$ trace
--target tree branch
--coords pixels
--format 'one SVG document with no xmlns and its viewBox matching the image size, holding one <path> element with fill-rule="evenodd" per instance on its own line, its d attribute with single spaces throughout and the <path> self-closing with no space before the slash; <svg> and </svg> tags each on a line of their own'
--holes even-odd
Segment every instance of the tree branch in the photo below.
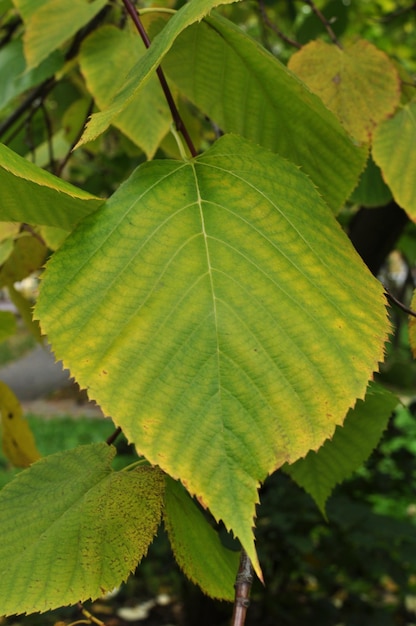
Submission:
<svg viewBox="0 0 416 626">
<path fill-rule="evenodd" d="M 266 7 L 264 1 L 265 0 L 258 0 L 259 10 L 260 10 L 260 14 L 265 25 L 269 27 L 280 39 L 286 43 L 299 49 L 302 47 L 300 43 L 288 37 L 279 29 L 275 23 L 271 21 L 267 13 Z"/>
<path fill-rule="evenodd" d="M 343 49 L 333 30 L 328 20 L 318 8 L 312 0 L 304 0 L 306 4 L 310 6 L 312 10 L 324 26 L 334 44 L 335 44 L 341 49 Z"/>
<path fill-rule="evenodd" d="M 197 153 L 190 136 L 182 119 L 174 101 L 171 91 L 167 83 L 166 78 L 160 66 L 159 66 L 156 71 L 160 83 L 170 110 L 175 127 L 182 135 L 192 156 L 195 157 Z M 136 28 L 146 48 L 149 48 L 151 43 L 146 31 L 134 6 L 131 0 L 122 0 L 122 1 Z"/>
<path fill-rule="evenodd" d="M 253 570 L 251 562 L 245 550 L 242 547 L 239 568 L 237 575 L 235 585 L 235 596 L 233 614 L 231 624 L 231 626 L 244 626 L 247 612 L 250 602 L 250 594 L 253 577 Z"/>
</svg>

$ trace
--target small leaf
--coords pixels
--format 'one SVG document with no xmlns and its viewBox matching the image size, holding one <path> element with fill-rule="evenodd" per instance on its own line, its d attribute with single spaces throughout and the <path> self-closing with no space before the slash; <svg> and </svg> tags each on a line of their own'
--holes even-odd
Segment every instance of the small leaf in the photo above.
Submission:
<svg viewBox="0 0 416 626">
<path fill-rule="evenodd" d="M 34 165 L 0 143 L 0 220 L 20 222 L 53 226 L 69 230 L 83 217 L 100 206 L 104 201 L 58 178 Z"/>
<path fill-rule="evenodd" d="M 282 469 L 310 494 L 325 517 L 325 504 L 334 487 L 339 483 L 350 477 L 367 459 L 379 442 L 381 436 L 386 427 L 392 412 L 399 402 L 394 394 L 379 386 L 371 385 L 364 400 L 358 400 L 356 406 L 349 411 L 343 426 L 338 426 L 332 438 L 326 441 L 323 446 L 316 451 L 310 451 L 304 459 L 300 459 L 292 465 L 285 465 Z"/>
<path fill-rule="evenodd" d="M 15 241 L 13 251 L 0 269 L 0 286 L 9 286 L 18 281 L 21 281 L 43 265 L 47 254 L 46 246 L 36 237 L 29 235 L 23 236 Z"/>
<path fill-rule="evenodd" d="M 146 49 L 138 35 L 127 30 L 123 31 L 113 26 L 107 25 L 92 33 L 83 43 L 79 59 L 82 72 L 86 80 L 89 90 L 94 97 L 100 109 L 105 109 L 122 86 L 130 69 L 143 55 Z M 153 75 L 144 87 L 138 90 L 129 104 L 115 119 L 113 124 L 123 132 L 130 140 L 143 149 L 149 159 L 153 157 L 161 141 L 169 130 L 171 122 L 170 111 L 156 75 Z M 106 56 L 101 52 L 106 49 Z M 107 62 L 111 58 L 111 63 Z"/>
<path fill-rule="evenodd" d="M 27 422 L 23 417 L 21 405 L 12 390 L 4 383 L 0 381 L 0 405 L 2 433 L 2 442 L 3 452 L 12 465 L 22 468 L 27 467 L 40 458 L 40 454 L 37 449 L 33 435 Z"/>
<path fill-rule="evenodd" d="M 149 80 L 151 75 L 161 63 L 163 58 L 181 32 L 190 25 L 200 20 L 218 5 L 230 4 L 237 0 L 190 0 L 181 7 L 169 21 L 142 58 L 135 64 L 123 86 L 116 96 L 112 104 L 107 110 L 93 115 L 78 145 L 85 143 L 92 140 L 105 131 L 118 115 L 131 101 L 140 88 Z"/>
<path fill-rule="evenodd" d="M 365 392 L 367 382 L 383 357 L 384 344 L 389 327 L 382 285 L 371 275 L 308 177 L 291 163 L 237 136 L 225 135 L 206 153 L 189 161 L 150 161 L 140 166 L 99 211 L 85 219 L 47 263 L 35 312 L 58 357 L 64 364 L 149 461 L 178 479 L 236 534 L 259 572 L 252 529 L 259 482 L 286 461 L 294 461 L 322 444 L 344 420 L 347 411 Z"/>
<path fill-rule="evenodd" d="M 108 0 L 71 0 L 71 2 L 62 2 L 62 0 L 14 0 L 16 7 L 21 13 L 25 23 L 24 46 L 28 67 L 32 68 L 37 66 L 60 46 L 73 36 L 81 28 L 95 16 L 106 4 Z M 47 31 L 45 34 L 45 25 L 47 25 Z"/>
<path fill-rule="evenodd" d="M 384 178 L 392 191 L 395 200 L 407 213 L 410 219 L 416 222 L 416 104 L 416 100 L 404 106 L 391 118 L 380 124 L 375 133 L 372 151 L 375 162 L 380 166 Z"/>
<path fill-rule="evenodd" d="M 2 583 L 0 587 L 0 603 L 2 614 L 43 611 L 101 596 L 125 580 L 145 554 L 160 522 L 165 477 L 158 468 L 142 467 L 129 471 L 114 472 L 110 469 L 116 449 L 101 442 L 45 457 L 20 474 L 0 491 L 0 574 Z"/>
<path fill-rule="evenodd" d="M 389 188 L 383 180 L 380 168 L 376 165 L 370 155 L 366 168 L 362 174 L 358 185 L 351 196 L 350 201 L 361 206 L 368 207 L 380 207 L 386 205 L 392 198 L 392 194 Z"/>
<path fill-rule="evenodd" d="M 200 586 L 203 591 L 211 597 L 223 600 L 233 601 L 234 596 L 234 585 L 239 563 L 239 553 L 231 551 L 223 546 L 218 535 L 210 525 L 182 486 L 167 476 L 166 483 L 164 517 L 164 522 L 176 560 L 181 568 L 189 579 Z"/>
<path fill-rule="evenodd" d="M 386 54 L 367 41 L 359 40 L 351 44 L 347 44 L 341 50 L 338 46 L 320 41 L 315 41 L 308 44 L 290 58 L 289 69 L 302 79 L 322 100 L 330 110 L 334 112 L 352 137 L 362 142 L 368 142 L 376 125 L 393 113 L 400 101 L 400 82 L 397 70 Z"/>
</svg>

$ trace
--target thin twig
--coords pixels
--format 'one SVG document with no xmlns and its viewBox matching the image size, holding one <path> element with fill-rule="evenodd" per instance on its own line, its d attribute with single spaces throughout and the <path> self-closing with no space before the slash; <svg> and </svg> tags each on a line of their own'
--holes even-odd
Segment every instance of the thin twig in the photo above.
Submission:
<svg viewBox="0 0 416 626">
<path fill-rule="evenodd" d="M 343 49 L 333 30 L 328 20 L 318 8 L 312 0 L 304 0 L 306 4 L 310 6 L 312 10 L 324 26 L 334 44 L 335 44 L 341 49 Z"/>
<path fill-rule="evenodd" d="M 173 121 L 177 130 L 182 134 L 192 156 L 195 157 L 197 153 L 190 136 L 182 119 L 174 101 L 171 91 L 167 83 L 166 78 L 160 66 L 156 70 L 157 75 L 163 91 L 171 113 Z M 135 25 L 146 48 L 149 48 L 151 43 L 146 31 L 134 6 L 131 0 L 122 0 L 124 5 L 134 24 Z"/>
<path fill-rule="evenodd" d="M 39 108 L 43 114 L 44 122 L 46 128 L 47 136 L 47 142 L 49 161 L 49 168 L 52 173 L 54 173 L 55 165 L 54 151 L 53 144 L 53 130 L 51 120 L 45 106 L 44 100 L 42 100 L 39 106 Z"/>
<path fill-rule="evenodd" d="M 55 85 L 55 81 L 54 76 L 46 80 L 33 90 L 11 114 L 0 126 L 0 137 L 19 119 L 22 114 L 26 112 L 38 98 L 44 99 Z"/>
<path fill-rule="evenodd" d="M 242 547 L 239 568 L 237 575 L 235 585 L 235 595 L 233 613 L 231 622 L 231 626 L 244 626 L 247 612 L 250 602 L 250 594 L 253 578 L 253 570 L 251 562 L 245 550 Z"/>
<path fill-rule="evenodd" d="M 91 100 L 84 119 L 80 128 L 76 136 L 72 142 L 66 154 L 56 167 L 55 174 L 60 177 L 64 168 L 73 154 L 73 150 L 82 136 L 87 119 L 89 118 L 92 112 L 94 104 L 94 100 Z"/>
<path fill-rule="evenodd" d="M 108 445 L 112 445 L 117 438 L 121 433 L 122 432 L 120 427 L 117 427 L 111 435 L 107 438 L 106 443 Z"/>
<path fill-rule="evenodd" d="M 264 1 L 265 0 L 258 0 L 259 10 L 260 10 L 260 14 L 265 25 L 269 27 L 280 39 L 286 43 L 299 49 L 302 47 L 300 43 L 292 39 L 287 36 L 279 29 L 275 23 L 271 21 L 267 13 L 266 7 Z"/>
<path fill-rule="evenodd" d="M 404 304 L 399 300 L 385 287 L 385 292 L 387 297 L 389 301 L 393 303 L 397 306 L 403 311 L 409 315 L 416 318 L 416 311 L 415 311 L 409 307 Z"/>
</svg>

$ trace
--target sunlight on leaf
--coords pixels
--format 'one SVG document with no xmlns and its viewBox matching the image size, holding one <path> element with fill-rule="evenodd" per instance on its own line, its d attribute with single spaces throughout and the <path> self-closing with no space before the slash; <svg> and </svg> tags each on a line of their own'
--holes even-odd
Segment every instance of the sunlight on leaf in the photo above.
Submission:
<svg viewBox="0 0 416 626">
<path fill-rule="evenodd" d="M 62 2 L 62 0 L 14 0 L 17 9 L 21 13 L 26 25 L 24 36 L 24 49 L 28 67 L 32 68 L 37 66 L 60 46 L 70 39 L 77 31 L 94 17 L 106 4 L 108 0 L 71 0 L 71 2 Z M 45 27 L 48 31 L 45 37 Z"/>
<path fill-rule="evenodd" d="M 201 156 L 191 161 L 154 161 L 141 165 L 99 211 L 84 220 L 48 263 L 35 312 L 57 355 L 80 383 L 149 461 L 184 482 L 185 486 L 237 535 L 259 572 L 252 531 L 259 481 L 285 462 L 293 462 L 319 446 L 343 421 L 347 411 L 363 393 L 381 358 L 388 328 L 382 285 L 370 274 L 311 182 L 297 167 L 239 137 L 227 135 Z"/>
<path fill-rule="evenodd" d="M 359 40 L 351 44 L 346 44 L 341 50 L 338 46 L 320 41 L 315 41 L 308 44 L 290 58 L 289 69 L 302 79 L 322 100 L 330 110 L 334 112 L 352 137 L 362 142 L 368 142 L 376 125 L 393 113 L 400 101 L 400 82 L 397 70 L 392 62 L 383 52 L 367 41 Z"/>
</svg>

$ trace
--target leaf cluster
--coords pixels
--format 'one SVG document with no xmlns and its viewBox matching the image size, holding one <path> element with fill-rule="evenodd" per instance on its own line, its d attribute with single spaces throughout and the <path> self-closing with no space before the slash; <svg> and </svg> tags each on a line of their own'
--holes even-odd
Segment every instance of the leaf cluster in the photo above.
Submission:
<svg viewBox="0 0 416 626">
<path fill-rule="evenodd" d="M 334 3 L 289 3 L 282 9 L 216 0 L 193 0 L 179 7 L 145 7 L 139 19 L 132 2 L 108 3 L 103 0 L 15 0 L 2 4 L 0 80 L 7 86 L 0 102 L 0 281 L 37 339 L 48 338 L 57 357 L 135 447 L 145 464 L 123 471 L 111 470 L 112 448 L 102 443 L 42 458 L 16 477 L 0 494 L 0 529 L 3 534 L 1 607 L 5 613 L 39 611 L 99 595 L 126 578 L 145 553 L 163 517 L 178 562 L 190 578 L 215 597 L 231 599 L 236 555 L 226 550 L 190 496 L 234 533 L 262 579 L 254 538 L 258 489 L 280 467 L 311 494 L 322 513 L 334 486 L 352 474 L 376 446 L 398 400 L 389 390 L 373 384 L 391 329 L 383 286 L 362 261 L 336 217 L 360 213 L 358 206 L 400 206 L 409 220 L 416 219 L 415 101 L 411 51 L 401 66 L 383 44 L 386 28 L 357 27 L 364 9 L 341 9 Z M 383 2 L 373 2 L 381 23 L 395 21 L 394 42 L 403 30 L 414 31 L 411 15 L 404 23 Z M 16 290 L 16 282 L 33 273 L 42 279 L 35 307 Z M 0 316 L 2 337 L 13 331 L 10 315 Z M 281 43 L 282 61 L 275 57 L 270 31 Z M 410 324 L 409 341 L 415 350 L 415 326 Z M 292 28 L 285 38 L 276 19 Z"/>
</svg>

